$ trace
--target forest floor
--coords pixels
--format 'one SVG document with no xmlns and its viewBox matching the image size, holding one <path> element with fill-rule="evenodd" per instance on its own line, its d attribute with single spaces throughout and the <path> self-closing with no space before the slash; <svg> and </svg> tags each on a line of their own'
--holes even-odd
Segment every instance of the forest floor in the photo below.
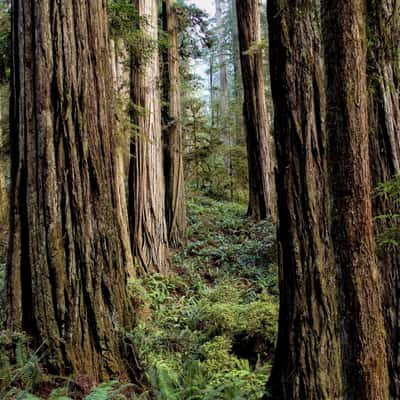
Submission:
<svg viewBox="0 0 400 400">
<path fill-rule="evenodd" d="M 48 398 L 52 400 L 83 399 L 92 400 L 133 399 L 182 400 L 255 400 L 262 398 L 270 369 L 277 330 L 278 304 L 275 228 L 268 222 L 255 224 L 245 218 L 246 206 L 234 203 L 220 202 L 202 196 L 196 196 L 188 201 L 189 227 L 188 242 L 181 250 L 173 252 L 171 258 L 171 273 L 167 276 L 153 275 L 130 283 L 130 288 L 138 309 L 136 329 L 126 334 L 135 349 L 147 383 L 142 387 L 142 395 L 127 395 L 129 385 L 122 385 L 116 382 L 105 383 L 86 394 L 74 380 L 67 382 L 50 394 L 43 394 L 43 385 L 48 379 L 40 368 L 40 357 L 36 354 L 25 355 L 20 351 L 15 364 L 9 362 L 6 339 L 0 336 L 0 398 L 26 400 Z"/>
</svg>

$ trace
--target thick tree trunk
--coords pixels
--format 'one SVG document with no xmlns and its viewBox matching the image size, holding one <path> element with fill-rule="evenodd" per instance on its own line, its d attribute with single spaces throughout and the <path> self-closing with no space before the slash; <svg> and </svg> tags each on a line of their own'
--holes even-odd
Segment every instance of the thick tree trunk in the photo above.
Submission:
<svg viewBox="0 0 400 400">
<path fill-rule="evenodd" d="M 264 219 L 268 216 L 275 219 L 276 210 L 275 203 L 275 186 L 274 182 L 272 142 L 270 136 L 269 117 L 266 104 L 263 53 L 250 51 L 251 47 L 261 41 L 260 10 L 259 0 L 236 0 L 239 32 L 240 53 L 244 93 L 244 116 L 246 131 L 249 172 L 249 207 L 248 212 L 251 217 L 256 220 Z"/>
<path fill-rule="evenodd" d="M 370 140 L 370 157 L 372 181 L 375 188 L 379 183 L 385 182 L 400 174 L 400 73 L 399 69 L 400 33 L 400 2 L 393 0 L 379 0 L 374 2 L 368 2 L 368 36 L 369 40 L 368 71 L 370 100 L 369 104 Z M 399 328 L 400 312 L 400 253 L 398 249 L 392 246 L 387 246 L 378 252 L 380 269 L 383 281 L 383 297 L 386 323 L 387 339 L 387 350 L 391 398 L 396 399 L 400 398 L 400 332 Z M 383 198 L 373 196 L 373 206 L 375 215 L 381 215 L 400 214 L 400 209 L 397 203 L 388 201 Z M 394 221 L 378 220 L 374 223 L 376 235 L 383 234 Z"/>
<path fill-rule="evenodd" d="M 166 189 L 166 198 L 165 205 L 169 244 L 173 247 L 178 247 L 185 238 L 186 224 L 185 186 L 184 177 L 183 154 L 184 149 L 182 132 L 179 61 L 178 47 L 177 24 L 175 4 L 175 0 L 163 0 L 163 30 L 168 33 L 169 41 L 169 45 L 163 55 L 163 69 L 164 73 L 163 80 L 164 98 L 163 105 L 164 147 L 164 169 Z"/>
<path fill-rule="evenodd" d="M 83 1 L 75 0 L 33 2 L 29 0 L 14 0 L 13 5 L 13 49 L 11 127 L 12 182 L 9 257 L 7 272 L 7 327 L 12 330 L 23 330 L 33 337 L 37 346 L 44 343 L 48 350 L 47 365 L 50 372 L 65 375 L 79 372 L 104 380 L 111 376 L 126 375 L 129 369 L 121 353 L 124 328 L 133 321 L 126 286 L 127 275 L 125 255 L 121 244 L 122 230 L 118 220 L 118 204 L 114 153 L 115 145 L 112 133 L 113 115 L 110 100 L 112 96 L 111 75 L 105 1 L 99 0 Z"/>
<path fill-rule="evenodd" d="M 270 34 L 270 56 L 272 91 L 275 108 L 274 129 L 277 157 L 277 169 L 276 180 L 279 222 L 278 234 L 280 246 L 280 310 L 278 343 L 267 398 L 283 400 L 328 400 L 341 399 L 340 353 L 337 335 L 337 322 L 335 268 L 329 233 L 329 193 L 326 157 L 325 103 L 323 75 L 320 62 L 321 56 L 320 35 L 316 14 L 313 9 L 313 0 L 268 0 L 268 14 Z"/>
<path fill-rule="evenodd" d="M 167 231 L 165 213 L 165 183 L 163 171 L 163 148 L 161 126 L 161 111 L 159 83 L 160 79 L 158 50 L 155 45 L 158 38 L 158 0 L 134 0 L 140 16 L 145 18 L 142 29 L 149 40 L 153 41 L 151 53 L 146 55 L 145 59 L 132 59 L 131 74 L 131 99 L 136 108 L 132 113 L 132 121 L 138 130 L 133 139 L 131 146 L 131 161 L 129 177 L 129 215 L 131 231 L 131 241 L 134 255 L 138 261 L 141 274 L 155 272 L 166 273 L 168 265 L 167 259 L 168 247 Z"/>
<path fill-rule="evenodd" d="M 324 31 L 328 95 L 329 166 L 332 198 L 332 236 L 338 273 L 338 292 L 343 379 L 343 399 L 387 400 L 389 396 L 388 389 L 388 373 L 386 365 L 385 335 L 381 299 L 380 274 L 376 263 L 373 233 L 370 176 L 368 146 L 368 112 L 367 108 L 366 47 L 365 13 L 363 0 L 323 0 L 322 5 L 322 19 Z"/>
</svg>

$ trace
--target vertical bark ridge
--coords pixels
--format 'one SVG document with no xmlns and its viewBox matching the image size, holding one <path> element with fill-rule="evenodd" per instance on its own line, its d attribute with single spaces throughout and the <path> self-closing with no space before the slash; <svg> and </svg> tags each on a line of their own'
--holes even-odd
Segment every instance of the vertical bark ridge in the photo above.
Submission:
<svg viewBox="0 0 400 400">
<path fill-rule="evenodd" d="M 375 400 L 388 399 L 388 377 L 386 363 L 385 333 L 381 300 L 381 281 L 376 261 L 373 233 L 368 140 L 367 82 L 366 75 L 366 34 L 364 1 L 360 0 L 339 0 L 332 2 L 327 0 L 322 2 L 322 18 L 324 31 L 326 63 L 328 83 L 328 109 L 327 120 L 329 136 L 329 153 L 330 183 L 332 196 L 332 235 L 336 263 L 338 270 L 338 287 L 343 379 L 344 384 L 343 399 L 359 398 Z"/>
<path fill-rule="evenodd" d="M 244 94 L 244 104 L 243 109 L 246 132 L 249 173 L 249 205 L 248 214 L 257 221 L 269 217 L 276 218 L 276 205 L 273 164 L 272 140 L 270 136 L 269 118 L 265 95 L 265 84 L 263 58 L 263 53 L 250 48 L 261 42 L 261 22 L 259 1 L 254 0 L 236 1 L 238 18 L 240 53 Z"/>
<path fill-rule="evenodd" d="M 118 104 L 114 110 L 115 114 L 115 129 L 117 138 L 116 155 L 117 185 L 118 185 L 117 200 L 120 204 L 118 217 L 123 230 L 122 244 L 127 260 L 127 269 L 130 277 L 133 278 L 136 276 L 131 248 L 129 226 L 129 220 L 127 208 L 126 191 L 125 181 L 127 174 L 127 170 L 126 166 L 129 166 L 129 159 L 130 153 L 129 149 L 131 136 L 126 132 L 122 119 L 130 113 L 128 111 L 130 95 L 129 90 L 129 71 L 126 65 L 129 58 L 123 42 L 119 41 L 111 41 L 111 59 L 114 87 L 114 102 Z"/>
<path fill-rule="evenodd" d="M 139 263 L 140 273 L 158 272 L 165 274 L 168 269 L 168 242 L 165 212 L 165 181 L 163 171 L 163 150 L 161 120 L 160 87 L 159 58 L 156 44 L 158 39 L 158 0 L 134 0 L 139 12 L 139 16 L 146 18 L 143 27 L 143 32 L 152 43 L 153 47 L 145 59 L 132 59 L 131 74 L 131 98 L 135 108 L 132 114 L 132 120 L 138 131 L 132 140 L 131 149 L 131 161 L 129 183 L 129 208 L 131 232 L 131 241 L 134 255 Z"/>
<path fill-rule="evenodd" d="M 174 0 L 163 0 L 163 28 L 169 37 L 169 44 L 163 53 L 163 69 L 164 73 L 163 82 L 163 119 L 164 141 L 164 171 L 166 183 L 166 197 L 165 206 L 169 243 L 171 247 L 178 247 L 185 238 L 186 224 L 185 186 L 184 175 L 183 154 L 184 148 L 182 132 L 179 61 L 176 10 L 176 5 Z"/>
</svg>

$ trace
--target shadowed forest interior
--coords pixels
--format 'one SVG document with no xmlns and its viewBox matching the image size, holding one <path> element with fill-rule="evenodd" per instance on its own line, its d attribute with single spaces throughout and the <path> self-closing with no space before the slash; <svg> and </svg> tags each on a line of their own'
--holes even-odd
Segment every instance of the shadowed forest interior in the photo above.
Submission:
<svg viewBox="0 0 400 400">
<path fill-rule="evenodd" d="M 393 0 L 0 0 L 0 400 L 400 400 L 400 2 Z"/>
</svg>

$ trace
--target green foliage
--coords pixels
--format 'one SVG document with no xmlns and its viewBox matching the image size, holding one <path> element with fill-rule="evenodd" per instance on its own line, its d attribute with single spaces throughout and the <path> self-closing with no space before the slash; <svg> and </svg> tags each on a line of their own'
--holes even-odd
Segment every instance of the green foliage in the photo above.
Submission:
<svg viewBox="0 0 400 400">
<path fill-rule="evenodd" d="M 48 400 L 72 400 L 68 395 L 69 391 L 69 387 L 67 386 L 63 387 L 57 388 L 51 392 Z"/>
<path fill-rule="evenodd" d="M 243 205 L 232 203 L 222 203 L 201 196 L 189 201 L 190 234 L 192 241 L 188 243 L 184 252 L 176 253 L 173 259 L 173 273 L 166 277 L 155 275 L 133 282 L 131 287 L 132 291 L 151 304 L 147 311 L 143 303 L 140 312 L 141 320 L 130 336 L 151 385 L 149 391 L 159 400 L 211 399 L 243 399 L 250 400 L 261 399 L 269 372 L 272 353 L 276 337 L 278 309 L 276 294 L 275 242 L 274 229 L 270 223 L 254 225 L 244 217 L 246 209 Z M 248 251 L 244 258 L 240 256 Z"/>
<path fill-rule="evenodd" d="M 183 96 L 183 129 L 186 140 L 185 162 L 187 166 L 186 171 L 186 180 L 192 189 L 200 191 L 205 195 L 220 200 L 226 200 L 247 201 L 248 190 L 247 151 L 244 144 L 227 145 L 222 142 L 220 129 L 211 127 L 206 113 L 206 103 L 191 92 Z M 226 158 L 230 160 L 232 173 L 228 176 L 225 162 Z M 184 92 L 190 90 L 190 86 Z"/>
<path fill-rule="evenodd" d="M 264 39 L 265 40 L 261 40 L 258 42 L 254 42 L 251 46 L 244 54 L 249 55 L 254 55 L 260 53 L 261 53 L 265 50 L 268 49 L 268 41 Z"/>
<path fill-rule="evenodd" d="M 203 53 L 203 48 L 211 46 L 211 34 L 209 29 L 208 18 L 207 14 L 193 4 L 185 4 L 184 2 L 178 1 L 176 5 L 177 24 L 179 44 L 179 54 L 184 59 L 192 58 L 193 59 L 201 57 Z"/>
<path fill-rule="evenodd" d="M 88 395 L 84 393 L 76 394 L 74 383 L 62 378 L 46 376 L 40 368 L 40 348 L 35 352 L 30 351 L 26 337 L 6 333 L 0 336 L 0 398 L 5 400 L 18 399 L 40 399 L 40 386 L 52 384 L 55 388 L 48 397 L 49 400 L 69 400 L 77 398 L 87 400 L 240 400 L 257 400 L 262 398 L 269 373 L 277 330 L 278 309 L 276 291 L 276 249 L 274 228 L 268 221 L 255 225 L 245 217 L 246 207 L 242 204 L 221 202 L 198 195 L 193 199 L 189 199 L 189 229 L 191 240 L 184 249 L 173 254 L 171 262 L 172 271 L 167 277 L 156 274 L 130 281 L 129 286 L 135 306 L 137 322 L 135 330 L 126 333 L 126 344 L 132 344 L 148 384 L 140 390 L 141 394 L 134 394 L 137 388 L 114 381 L 100 384 Z"/>
<path fill-rule="evenodd" d="M 115 388 L 118 382 L 114 381 L 110 381 L 112 382 L 104 383 L 96 387 L 85 399 L 86 400 L 109 400 L 116 397 L 114 395 Z"/>
<path fill-rule="evenodd" d="M 379 249 L 383 250 L 391 246 L 399 246 L 400 244 L 400 175 L 391 180 L 389 180 L 378 185 L 376 189 L 376 196 L 380 197 L 388 204 L 390 208 L 386 214 L 376 216 L 374 220 L 378 223 L 382 223 L 386 228 L 382 234 L 377 236 L 377 244 Z"/>
<path fill-rule="evenodd" d="M 40 398 L 28 392 L 23 392 L 15 397 L 17 398 L 15 399 L 22 400 L 41 400 Z"/>
<path fill-rule="evenodd" d="M 376 189 L 376 195 L 382 197 L 386 200 L 391 200 L 398 204 L 400 201 L 400 177 L 396 177 L 395 179 L 389 180 L 378 185 Z"/>
<path fill-rule="evenodd" d="M 126 46 L 133 57 L 138 63 L 143 63 L 150 57 L 157 45 L 153 40 L 146 35 L 144 28 L 148 25 L 148 21 L 145 16 L 140 16 L 137 9 L 131 0 L 110 0 L 108 6 L 108 14 L 110 34 L 117 46 L 117 51 L 119 46 Z"/>
<path fill-rule="evenodd" d="M 40 379 L 42 372 L 40 366 L 40 348 L 34 352 L 30 352 L 28 339 L 21 334 L 4 331 L 0 333 L 0 398 L 4 400 L 10 400 L 15 398 L 32 399 L 29 394 Z M 23 391 L 18 390 L 19 387 L 24 387 Z"/>
<path fill-rule="evenodd" d="M 264 338 L 266 342 L 274 343 L 274 339 L 276 335 L 276 328 L 277 304 L 271 298 L 266 295 L 246 304 L 241 304 L 239 300 L 233 299 L 224 295 L 223 300 L 214 302 L 206 297 L 200 301 L 194 311 L 193 322 L 195 327 L 199 329 L 206 329 L 208 335 L 215 335 L 224 333 L 233 336 L 243 334 L 249 336 L 255 336 L 260 335 Z"/>
<path fill-rule="evenodd" d="M 175 372 L 167 365 L 159 364 L 152 369 L 150 378 L 157 400 L 244 400 L 261 399 L 264 393 L 265 382 L 267 378 L 267 374 L 252 372 L 247 362 L 236 361 L 237 367 L 227 370 L 211 371 L 207 370 L 207 365 L 202 364 L 199 360 L 192 360 L 185 364 L 181 375 L 177 376 Z M 229 360 L 229 355 L 225 354 L 225 361 Z M 231 363 L 233 367 L 235 363 L 232 356 Z M 219 360 L 215 362 L 217 364 L 222 361 Z"/>
</svg>

